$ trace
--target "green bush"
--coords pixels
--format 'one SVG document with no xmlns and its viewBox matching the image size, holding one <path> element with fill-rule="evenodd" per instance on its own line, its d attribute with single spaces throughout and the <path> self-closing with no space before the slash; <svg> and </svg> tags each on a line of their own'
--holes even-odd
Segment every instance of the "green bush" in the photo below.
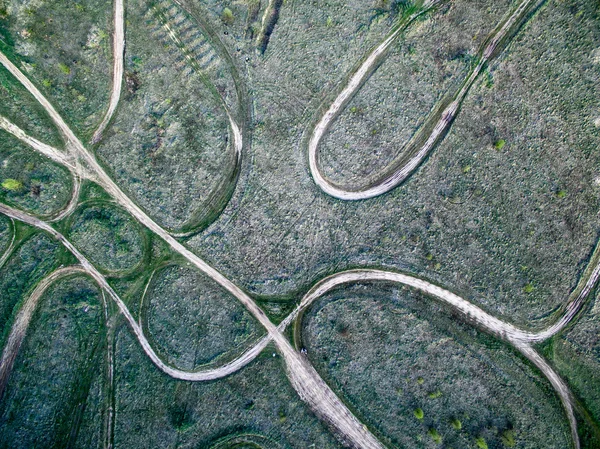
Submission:
<svg viewBox="0 0 600 449">
<path fill-rule="evenodd" d="M 23 186 L 23 184 L 19 181 L 11 178 L 7 178 L 2 182 L 2 186 L 3 188 L 11 191 L 15 191 L 20 190 Z"/>
<path fill-rule="evenodd" d="M 435 428 L 430 428 L 428 432 L 429 435 L 435 443 L 440 444 L 442 443 L 442 437 L 439 433 Z"/>
<path fill-rule="evenodd" d="M 62 63 L 59 63 L 58 65 L 61 72 L 67 75 L 68 75 L 71 73 L 71 69 L 66 65 Z"/>
<path fill-rule="evenodd" d="M 503 432 L 501 436 L 501 440 L 505 446 L 511 448 L 515 447 L 516 444 L 514 431 L 512 429 L 508 429 Z"/>
<path fill-rule="evenodd" d="M 488 446 L 484 438 L 480 436 L 481 437 L 477 437 L 475 441 L 478 448 L 483 449 L 488 449 Z"/>
<path fill-rule="evenodd" d="M 226 7 L 225 7 L 222 12 L 221 18 L 222 22 L 228 25 L 231 25 L 234 21 L 234 16 L 232 10 Z"/>
<path fill-rule="evenodd" d="M 457 430 L 460 430 L 462 427 L 462 422 L 458 419 L 456 418 L 451 421 L 451 423 L 452 427 Z"/>
<path fill-rule="evenodd" d="M 420 408 L 416 408 L 413 413 L 416 418 L 420 420 L 422 420 L 424 417 L 424 413 L 422 409 Z"/>
<path fill-rule="evenodd" d="M 438 390 L 428 393 L 428 397 L 432 399 L 434 399 L 438 398 L 442 396 L 442 392 L 438 389 Z"/>
</svg>

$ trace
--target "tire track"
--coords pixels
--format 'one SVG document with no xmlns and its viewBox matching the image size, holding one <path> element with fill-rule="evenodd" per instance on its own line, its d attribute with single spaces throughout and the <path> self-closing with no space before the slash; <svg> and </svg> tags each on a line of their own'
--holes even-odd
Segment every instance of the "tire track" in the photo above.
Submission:
<svg viewBox="0 0 600 449">
<path fill-rule="evenodd" d="M 124 0 L 115 0 L 114 7 L 114 24 L 113 47 L 113 67 L 112 88 L 110 96 L 109 105 L 108 109 L 102 121 L 93 135 L 91 143 L 96 145 L 102 138 L 102 134 L 108 125 L 116 110 L 120 100 L 124 68 L 125 38 L 124 7 Z"/>
</svg>

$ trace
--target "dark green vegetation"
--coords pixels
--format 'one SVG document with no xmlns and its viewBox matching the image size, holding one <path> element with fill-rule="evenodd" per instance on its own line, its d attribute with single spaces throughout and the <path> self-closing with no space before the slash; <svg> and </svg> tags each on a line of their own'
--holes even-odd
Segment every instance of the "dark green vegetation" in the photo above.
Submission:
<svg viewBox="0 0 600 449">
<path fill-rule="evenodd" d="M 143 235 L 138 223 L 122 210 L 109 203 L 97 202 L 90 204 L 85 204 L 80 210 L 76 211 L 70 228 L 69 237 L 73 244 L 98 267 L 108 271 L 120 271 L 133 269 L 141 262 L 144 245 Z"/>
<path fill-rule="evenodd" d="M 47 291 L 40 303 L 31 323 L 27 337 L 19 353 L 0 407 L 0 421 L 2 428 L 0 435 L 0 447 L 22 448 L 43 447 L 95 447 L 87 444 L 80 446 L 76 444 L 81 430 L 81 438 L 89 443 L 102 435 L 102 403 L 99 399 L 98 384 L 102 382 L 103 329 L 104 313 L 99 293 L 95 285 L 85 278 L 78 276 L 61 281 Z"/>
<path fill-rule="evenodd" d="M 474 447 L 475 440 L 481 437 L 491 449 L 509 447 L 502 442 L 506 435 L 514 434 L 520 448 L 548 448 L 569 447 L 570 433 L 559 403 L 549 383 L 540 380 L 528 364 L 506 346 L 464 324 L 457 324 L 448 311 L 425 297 L 407 290 L 397 290 L 374 284 L 339 289 L 318 301 L 304 317 L 302 342 L 314 367 L 341 393 L 353 410 L 395 447 L 435 447 L 443 441 L 444 447 L 465 448 Z"/>
<path fill-rule="evenodd" d="M 591 0 L 549 1 L 533 14 L 502 56 L 486 69 L 471 90 L 445 140 L 404 184 L 382 197 L 360 202 L 340 202 L 322 193 L 310 178 L 305 149 L 309 130 L 350 73 L 414 5 L 398 0 L 181 1 L 189 12 L 169 1 L 126 0 L 125 74 L 120 104 L 95 153 L 119 186 L 158 223 L 175 232 L 197 234 L 184 243 L 255 298 L 276 323 L 290 311 L 310 285 L 327 274 L 351 267 L 380 267 L 402 270 L 437 282 L 497 316 L 525 328 L 542 328 L 574 287 L 598 237 L 597 217 L 600 201 L 599 6 Z M 118 448 L 188 447 L 217 449 L 340 448 L 330 430 L 310 412 L 286 380 L 283 362 L 271 346 L 243 370 L 218 381 L 193 383 L 173 380 L 152 365 L 112 304 L 106 324 L 101 294 L 90 279 L 78 275 L 59 282 L 44 295 L 9 380 L 8 391 L 0 403 L 0 447 L 102 447 L 106 440 Z M 569 427 L 557 396 L 542 375 L 508 347 L 466 325 L 433 301 L 406 290 L 361 284 L 332 292 L 305 315 L 302 336 L 310 361 L 358 417 L 392 448 L 568 448 Z M 235 299 L 173 254 L 92 182 L 85 181 L 76 212 L 55 225 L 106 277 L 140 323 L 153 348 L 166 363 L 186 370 L 207 369 L 231 361 L 265 333 Z M 420 18 L 391 48 L 389 54 L 334 123 L 320 150 L 326 175 L 343 185 L 364 185 L 394 159 L 440 99 L 461 84 L 485 38 L 517 1 L 455 0 Z M 40 89 L 86 144 L 107 107 L 111 81 L 112 1 L 0 1 L 0 47 Z M 592 449 L 600 445 L 600 352 L 597 300 L 543 350 L 572 389 L 577 400 L 583 448 Z M 57 213 L 69 200 L 73 182 L 67 172 L 0 130 L 0 201 L 44 218 Z M 0 268 L 0 340 L 4 343 L 17 314 L 37 283 L 57 266 L 75 263 L 51 237 L 17 224 L 14 252 Z M 32 97 L 0 67 L 0 114 L 45 143 L 64 146 L 49 119 Z M 236 157 L 228 114 L 240 126 L 245 142 L 241 164 Z M 0 216 L 0 250 L 8 247 L 14 229 L 8 220 Z M 267 4 L 275 4 L 266 40 L 257 40 Z M 105 424 L 114 409 L 114 427 Z"/>
<path fill-rule="evenodd" d="M 61 166 L 40 155 L 11 135 L 6 134 L 1 131 L 3 135 L 0 139 L 0 201 L 38 215 L 49 217 L 64 207 L 71 197 L 72 180 L 68 170 Z"/>
<path fill-rule="evenodd" d="M 207 448 L 224 436 L 232 434 L 253 434 L 265 436 L 278 445 L 259 444 L 263 449 L 288 448 L 307 449 L 313 444 L 319 448 L 335 449 L 340 447 L 324 425 L 310 413 L 291 387 L 284 374 L 284 368 L 279 356 L 273 357 L 274 349 L 270 347 L 253 363 L 239 372 L 217 382 L 191 383 L 172 380 L 156 370 L 134 341 L 126 329 L 122 328 L 116 341 L 116 406 L 119 411 L 115 420 L 115 448 L 188 446 Z"/>
<path fill-rule="evenodd" d="M 54 127 L 53 124 L 42 108 L 22 85 L 16 81 L 2 65 L 0 68 L 0 97 L 2 100 L 0 103 L 0 115 L 7 118 L 34 138 L 41 139 L 46 143 L 53 145 L 59 145 L 61 141 L 57 131 Z M 8 134 L 4 130 L 0 130 L 0 135 L 3 141 L 8 138 Z M 0 40 L 0 49 L 5 52 L 6 48 L 4 41 Z M 5 30 L 0 25 L 0 32 Z"/>
<path fill-rule="evenodd" d="M 175 266 L 168 266 L 154 274 L 149 287 L 145 294 L 143 312 L 148 333 L 157 349 L 171 365 L 188 370 L 198 369 L 202 365 L 220 365 L 226 360 L 237 356 L 253 344 L 265 332 L 239 302 L 204 275 L 190 268 Z"/>
<path fill-rule="evenodd" d="M 10 220 L 6 217 L 0 215 L 0 254 L 4 254 L 8 249 L 13 236 L 14 232 L 13 226 Z"/>
<path fill-rule="evenodd" d="M 48 274 L 59 262 L 59 244 L 44 234 L 36 234 L 26 237 L 21 241 L 16 242 L 16 246 L 10 258 L 4 266 L 0 267 L 0 341 L 4 343 L 13 319 L 20 304 L 39 281 Z"/>
</svg>

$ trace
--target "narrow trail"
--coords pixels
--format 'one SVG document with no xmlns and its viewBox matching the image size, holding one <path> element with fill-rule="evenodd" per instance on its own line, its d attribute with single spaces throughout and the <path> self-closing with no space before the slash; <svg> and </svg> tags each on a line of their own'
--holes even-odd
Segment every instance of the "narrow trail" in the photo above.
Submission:
<svg viewBox="0 0 600 449">
<path fill-rule="evenodd" d="M 319 162 L 319 146 L 330 127 L 348 103 L 368 79 L 376 65 L 402 32 L 416 19 L 440 4 L 443 0 L 426 0 L 420 10 L 406 17 L 398 28 L 371 52 L 359 68 L 350 77 L 346 85 L 314 127 L 308 145 L 309 168 L 314 181 L 325 193 L 342 200 L 362 200 L 381 195 L 395 188 L 414 172 L 436 145 L 442 140 L 457 114 L 463 101 L 471 87 L 483 69 L 495 56 L 500 46 L 518 26 L 534 5 L 542 3 L 546 0 L 524 0 L 506 20 L 502 22 L 490 35 L 478 56 L 478 63 L 471 71 L 459 89 L 452 97 L 452 101 L 445 107 L 436 109 L 427 119 L 421 128 L 404 147 L 401 158 L 388 168 L 392 173 L 384 174 L 382 178 L 371 185 L 356 190 L 346 189 L 331 182 L 322 174 Z"/>
<path fill-rule="evenodd" d="M 268 45 L 273 30 L 279 18 L 279 11 L 283 4 L 283 0 L 270 0 L 264 12 L 261 22 L 261 27 L 255 42 L 256 47 L 261 54 L 264 54 Z"/>
<path fill-rule="evenodd" d="M 577 428 L 577 423 L 573 409 L 573 402 L 572 395 L 567 385 L 542 357 L 542 356 L 529 345 L 523 345 L 521 346 L 516 346 L 518 350 L 534 364 L 547 378 L 557 393 L 565 409 L 570 426 L 572 439 L 575 449 L 580 449 L 580 443 Z"/>
<path fill-rule="evenodd" d="M 75 266 L 68 266 L 56 270 L 39 282 L 31 294 L 26 300 L 16 316 L 15 320 L 2 353 L 2 357 L 0 360 L 0 400 L 1 400 L 21 345 L 26 335 L 30 323 L 41 297 L 52 284 L 59 279 L 77 273 L 86 273 L 83 267 Z"/>
<path fill-rule="evenodd" d="M 79 199 L 81 191 L 82 179 L 77 175 L 72 173 L 72 183 L 71 196 L 68 202 L 62 210 L 60 210 L 52 215 L 49 220 L 51 222 L 55 222 L 59 221 L 68 216 L 76 209 L 79 204 Z"/>
<path fill-rule="evenodd" d="M 4 117 L 0 115 L 0 128 L 11 134 L 15 137 L 41 154 L 47 157 L 53 161 L 66 167 L 72 172 L 77 172 L 78 169 L 73 158 L 63 152 L 28 135 L 22 129 L 15 125 Z M 2 56 L 0 52 L 0 61 Z"/>
<path fill-rule="evenodd" d="M 6 248 L 0 257 L 0 267 L 1 269 L 12 254 L 13 251 L 15 246 L 15 242 L 17 234 L 14 222 L 15 221 L 11 219 L 12 236 L 8 246 Z"/>
<path fill-rule="evenodd" d="M 108 109 L 102 121 L 93 135 L 91 143 L 96 145 L 101 139 L 103 133 L 115 112 L 119 103 L 121 94 L 124 69 L 125 37 L 124 8 L 124 0 L 115 0 L 114 7 L 114 24 L 113 47 L 113 65 L 112 88 L 110 96 L 109 105 Z"/>
<path fill-rule="evenodd" d="M 114 376 L 114 361 L 115 339 L 115 320 L 109 320 L 107 313 L 107 328 L 106 342 L 107 346 L 106 351 L 105 388 L 105 398 L 106 404 L 104 421 L 103 442 L 104 449 L 112 449 L 114 445 L 115 405 Z"/>
</svg>

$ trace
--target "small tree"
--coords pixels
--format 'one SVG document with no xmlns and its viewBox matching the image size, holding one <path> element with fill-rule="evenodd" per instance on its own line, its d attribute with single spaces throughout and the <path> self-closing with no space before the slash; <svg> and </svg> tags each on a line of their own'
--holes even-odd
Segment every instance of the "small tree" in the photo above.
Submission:
<svg viewBox="0 0 600 449">
<path fill-rule="evenodd" d="M 234 16 L 232 10 L 227 7 L 225 7 L 222 12 L 221 19 L 223 23 L 227 25 L 231 25 L 234 21 Z"/>
</svg>

